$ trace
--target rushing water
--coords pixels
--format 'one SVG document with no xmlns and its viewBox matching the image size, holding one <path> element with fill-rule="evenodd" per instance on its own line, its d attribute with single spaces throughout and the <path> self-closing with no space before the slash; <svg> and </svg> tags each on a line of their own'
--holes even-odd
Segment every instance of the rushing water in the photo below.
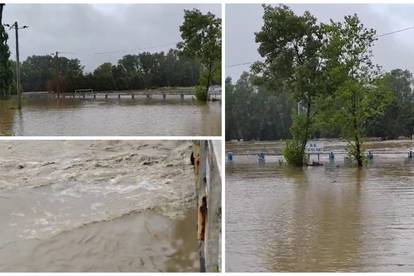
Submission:
<svg viewBox="0 0 414 276">
<path fill-rule="evenodd" d="M 182 141 L 0 141 L 0 271 L 198 271 L 196 223 L 194 181 L 193 170 L 189 160 L 191 143 Z"/>
<path fill-rule="evenodd" d="M 158 96 L 151 99 L 139 98 L 134 99 L 129 98 L 92 99 L 58 99 L 45 95 L 34 95 L 25 97 L 23 108 L 20 112 L 15 109 L 15 103 L 0 101 L 0 135 L 48 136 L 100 136 L 104 135 L 115 136 L 119 135 L 124 136 L 219 136 L 221 132 L 221 102 L 210 102 L 206 104 L 201 104 L 192 99 L 187 97 L 183 101 L 178 97 L 171 96 L 164 100 Z"/>
<path fill-rule="evenodd" d="M 340 161 L 332 164 L 327 163 L 322 167 L 311 167 L 300 169 L 289 168 L 278 162 L 276 158 L 270 158 L 266 164 L 258 164 L 256 156 L 236 156 L 234 161 L 226 165 L 226 257 L 227 271 L 410 271 L 414 271 L 414 161 L 409 161 L 405 154 L 385 155 L 376 155 L 367 168 L 362 169 L 344 166 L 342 155 L 335 158 Z"/>
</svg>

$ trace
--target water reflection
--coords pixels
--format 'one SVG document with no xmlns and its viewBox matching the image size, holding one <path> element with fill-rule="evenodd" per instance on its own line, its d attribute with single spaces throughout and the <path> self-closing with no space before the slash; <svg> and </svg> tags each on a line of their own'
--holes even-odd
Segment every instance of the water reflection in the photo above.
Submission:
<svg viewBox="0 0 414 276">
<path fill-rule="evenodd" d="M 412 215 L 414 211 L 414 167 L 412 163 L 405 162 L 403 157 L 392 160 L 375 162 L 367 169 L 339 167 L 318 167 L 299 169 L 291 169 L 271 163 L 261 166 L 253 162 L 234 163 L 227 167 L 227 224 L 226 228 L 227 266 L 228 271 L 410 271 L 414 268 L 412 261 L 414 254 L 409 248 L 414 247 L 414 219 Z"/>
<path fill-rule="evenodd" d="M 10 100 L 0 99 L 0 135 L 4 135 L 9 136 L 13 134 L 14 117 L 16 112 L 15 104 L 13 100 Z"/>
<path fill-rule="evenodd" d="M 187 211 L 184 219 L 177 222 L 174 228 L 172 239 L 174 242 L 174 248 L 176 252 L 168 261 L 166 271 L 172 272 L 187 271 L 198 272 L 200 268 L 199 267 L 198 247 L 197 232 L 197 226 L 195 222 L 197 221 L 197 216 L 195 208 Z"/>
</svg>

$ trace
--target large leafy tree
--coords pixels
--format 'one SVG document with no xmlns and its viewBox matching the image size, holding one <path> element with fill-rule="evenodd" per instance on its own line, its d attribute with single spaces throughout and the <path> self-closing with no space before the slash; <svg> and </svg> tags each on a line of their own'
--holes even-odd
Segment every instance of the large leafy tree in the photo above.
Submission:
<svg viewBox="0 0 414 276">
<path fill-rule="evenodd" d="M 69 59 L 65 57 L 59 57 L 58 59 L 49 55 L 45 55 L 43 56 L 29 56 L 22 64 L 22 85 L 24 91 L 43 91 L 47 90 L 47 84 L 51 81 L 56 81 L 57 75 L 57 62 L 59 65 L 59 72 L 65 80 L 68 86 L 67 88 L 71 90 L 74 88 L 75 83 L 81 81 L 83 74 L 83 67 L 78 59 Z"/>
<path fill-rule="evenodd" d="M 285 157 L 290 164 L 297 166 L 302 166 L 305 160 L 305 146 L 312 133 L 312 127 L 315 111 L 315 102 L 323 91 L 323 78 L 321 52 L 323 36 L 321 26 L 317 23 L 317 19 L 308 12 L 300 16 L 296 15 L 290 8 L 284 5 L 273 7 L 269 5 L 263 5 L 264 11 L 263 20 L 264 22 L 260 32 L 255 33 L 256 41 L 260 45 L 258 50 L 264 61 L 253 64 L 252 71 L 261 77 L 261 82 L 268 85 L 270 89 L 277 91 L 284 90 L 289 91 L 298 104 L 298 114 L 294 116 L 294 122 L 291 128 L 292 140 L 287 141 Z"/>
<path fill-rule="evenodd" d="M 379 79 L 379 72 L 378 67 L 372 61 L 372 46 L 376 38 L 376 34 L 375 30 L 365 28 L 356 15 L 344 17 L 344 22 L 332 22 L 324 26 L 326 37 L 323 53 L 326 64 L 326 83 L 333 92 L 331 96 L 324 98 L 325 106 L 328 116 L 332 118 L 341 125 L 342 135 L 347 139 L 349 144 L 348 151 L 349 155 L 353 157 L 359 167 L 363 167 L 363 141 L 366 131 L 368 121 L 373 118 L 380 116 L 392 99 L 392 96 L 384 86 L 384 82 Z"/>
<path fill-rule="evenodd" d="M 182 50 L 184 54 L 190 57 L 198 59 L 203 66 L 200 81 L 200 88 L 197 95 L 199 99 L 206 100 L 207 98 L 209 88 L 215 76 L 219 78 L 217 71 L 219 71 L 221 67 L 221 46 L 222 42 L 221 37 L 221 19 L 209 12 L 206 14 L 201 13 L 198 9 L 194 9 L 192 10 L 185 10 L 184 21 L 180 28 L 181 36 L 183 41 L 178 44 L 178 48 Z"/>
<path fill-rule="evenodd" d="M 8 36 L 3 26 L 2 21 L 2 16 L 4 4 L 0 4 L 0 96 L 6 96 L 9 92 L 13 77 L 10 60 L 10 53 L 9 48 L 7 44 Z"/>
<path fill-rule="evenodd" d="M 111 63 L 107 62 L 108 63 L 104 63 L 94 70 L 95 87 L 94 88 L 98 90 L 114 90 L 115 88 L 115 83 L 113 73 L 112 74 L 113 67 Z"/>
</svg>

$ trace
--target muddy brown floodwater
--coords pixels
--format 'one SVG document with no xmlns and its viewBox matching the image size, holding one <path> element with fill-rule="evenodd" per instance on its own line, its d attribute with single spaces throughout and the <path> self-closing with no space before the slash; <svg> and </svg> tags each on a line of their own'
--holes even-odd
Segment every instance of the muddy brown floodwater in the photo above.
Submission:
<svg viewBox="0 0 414 276">
<path fill-rule="evenodd" d="M 0 135 L 33 136 L 110 136 L 118 135 L 125 136 L 219 136 L 221 132 L 221 102 L 210 102 L 206 104 L 200 104 L 188 96 L 184 100 L 173 96 L 164 100 L 160 97 L 155 96 L 151 99 L 137 98 L 133 100 L 129 98 L 117 99 L 63 99 L 59 100 L 47 95 L 33 95 L 24 97 L 22 110 L 18 111 L 13 100 L 5 101 L 0 100 Z"/>
<path fill-rule="evenodd" d="M 195 201 L 194 174 L 190 163 L 191 143 L 184 141 L 0 141 L 0 271 L 158 271 L 199 271 Z"/>
<path fill-rule="evenodd" d="M 294 169 L 279 164 L 277 157 L 269 157 L 265 164 L 258 164 L 256 156 L 235 156 L 235 160 L 226 166 L 226 255 L 227 271 L 369 271 L 374 272 L 397 271 L 414 271 L 414 161 L 408 159 L 406 154 L 374 155 L 374 161 L 368 164 L 368 168 L 360 169 L 345 166 L 342 161 L 344 156 L 337 156 L 335 162 L 330 164 L 327 160 L 325 166 Z"/>
</svg>

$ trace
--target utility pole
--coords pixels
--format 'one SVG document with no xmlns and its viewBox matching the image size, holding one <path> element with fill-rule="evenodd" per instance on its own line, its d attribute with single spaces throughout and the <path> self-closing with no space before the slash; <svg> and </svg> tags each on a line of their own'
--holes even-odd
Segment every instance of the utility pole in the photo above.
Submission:
<svg viewBox="0 0 414 276">
<path fill-rule="evenodd" d="M 21 82 L 20 81 L 20 70 L 19 51 L 18 26 L 18 22 L 16 21 L 14 25 L 15 26 L 15 30 L 16 48 L 16 85 L 18 100 L 18 108 L 20 111 L 21 107 L 21 94 L 22 92 L 20 86 Z"/>
<path fill-rule="evenodd" d="M 3 11 L 3 7 L 6 5 L 4 3 L 0 3 L 0 26 L 2 23 L 2 19 Z"/>
<path fill-rule="evenodd" d="M 55 52 L 56 66 L 56 89 L 57 97 L 60 98 L 60 74 L 59 57 L 59 52 L 57 51 Z"/>
<path fill-rule="evenodd" d="M 18 30 L 28 28 L 28 26 L 24 26 L 20 28 L 19 28 L 17 20 L 13 25 L 6 24 L 4 25 L 10 28 L 8 29 L 15 29 L 16 49 L 16 90 L 18 101 L 18 108 L 20 111 L 21 107 L 21 96 L 22 92 L 21 89 L 20 74 L 20 70 L 19 51 L 19 43 Z"/>
</svg>

